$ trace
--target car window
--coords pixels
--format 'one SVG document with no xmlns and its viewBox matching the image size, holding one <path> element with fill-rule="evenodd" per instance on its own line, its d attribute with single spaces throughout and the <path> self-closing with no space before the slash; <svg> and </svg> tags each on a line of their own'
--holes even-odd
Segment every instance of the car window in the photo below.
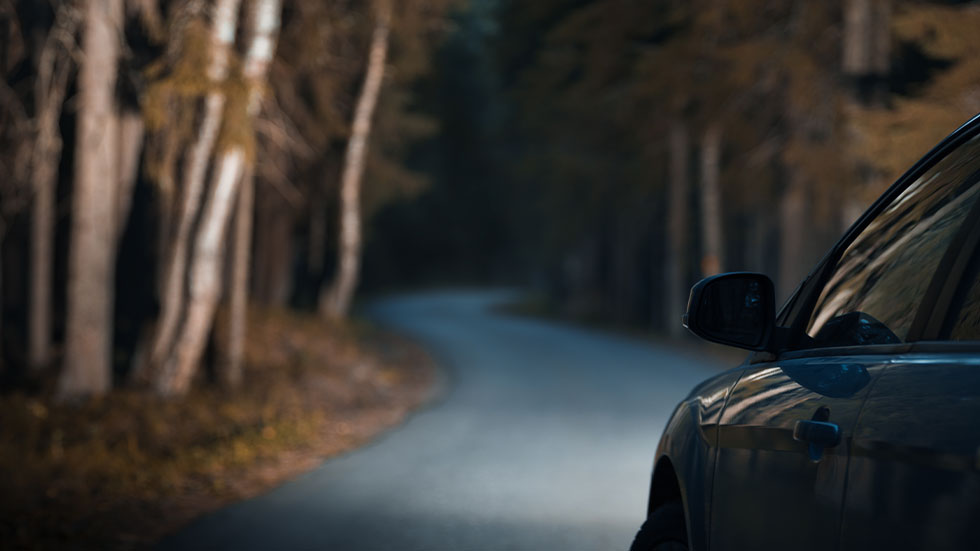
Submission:
<svg viewBox="0 0 980 551">
<path fill-rule="evenodd" d="M 980 138 L 975 138 L 953 151 L 904 190 L 847 247 L 823 289 L 808 323 L 807 332 L 817 346 L 840 346 L 901 343 L 906 339 L 914 318 L 940 260 L 977 197 L 980 187 L 975 185 L 980 167 Z"/>
<path fill-rule="evenodd" d="M 961 309 L 957 317 L 957 320 L 950 334 L 950 339 L 955 340 L 980 340 L 980 280 L 976 280 L 973 284 Z"/>
</svg>

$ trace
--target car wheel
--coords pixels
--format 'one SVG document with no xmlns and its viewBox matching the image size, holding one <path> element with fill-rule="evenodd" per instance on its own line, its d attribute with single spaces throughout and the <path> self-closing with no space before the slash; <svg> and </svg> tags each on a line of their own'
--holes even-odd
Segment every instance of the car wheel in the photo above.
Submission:
<svg viewBox="0 0 980 551">
<path fill-rule="evenodd" d="M 683 507 L 680 501 L 672 501 L 662 505 L 655 510 L 644 523 L 637 533 L 629 551 L 688 551 L 688 546 Z"/>
</svg>

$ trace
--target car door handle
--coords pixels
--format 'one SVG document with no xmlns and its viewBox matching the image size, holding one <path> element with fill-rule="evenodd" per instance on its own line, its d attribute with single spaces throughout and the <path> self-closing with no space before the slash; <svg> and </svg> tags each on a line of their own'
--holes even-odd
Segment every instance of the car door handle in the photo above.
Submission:
<svg viewBox="0 0 980 551">
<path fill-rule="evenodd" d="M 793 436 L 794 440 L 804 442 L 822 448 L 830 448 L 838 445 L 841 439 L 839 426 L 835 423 L 816 421 L 798 420 L 795 424 L 793 432 Z"/>
</svg>

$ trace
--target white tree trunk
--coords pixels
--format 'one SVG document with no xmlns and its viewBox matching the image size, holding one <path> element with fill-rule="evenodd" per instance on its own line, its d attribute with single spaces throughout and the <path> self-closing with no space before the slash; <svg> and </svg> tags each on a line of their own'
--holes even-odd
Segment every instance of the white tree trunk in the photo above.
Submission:
<svg viewBox="0 0 980 551">
<path fill-rule="evenodd" d="M 842 65 L 844 73 L 851 76 L 884 75 L 890 71 L 891 35 L 891 0 L 845 0 L 844 11 L 844 25 L 842 51 Z"/>
<path fill-rule="evenodd" d="M 160 172 L 157 179 L 157 191 L 159 195 L 160 203 L 158 211 L 160 219 L 158 225 L 158 233 L 156 247 L 156 255 L 163 260 L 169 252 L 175 207 L 174 203 L 177 189 L 175 173 L 177 161 L 180 152 L 178 131 L 172 127 L 164 130 L 163 136 L 159 137 L 160 159 Z M 164 297 L 165 293 L 168 267 L 164 262 L 159 262 L 156 272 L 157 292 L 159 297 Z"/>
<path fill-rule="evenodd" d="M 77 143 L 69 258 L 65 354 L 64 365 L 58 385 L 58 398 L 69 399 L 104 394 L 111 386 L 113 288 L 114 284 L 114 225 L 118 140 L 115 90 L 122 19 L 122 0 L 89 1 L 85 6 L 82 50 L 84 55 L 79 76 L 79 102 Z"/>
<path fill-rule="evenodd" d="M 872 19 L 872 0 L 845 0 L 844 11 L 844 23 L 842 53 L 842 64 L 845 74 L 852 75 L 860 75 L 867 74 L 870 70 L 872 36 L 870 31 Z"/>
<path fill-rule="evenodd" d="M 386 1 L 380 8 L 379 17 L 372 38 L 364 84 L 355 110 L 352 131 L 348 142 L 341 181 L 340 196 L 340 225 L 338 269 L 330 288 L 321 296 L 321 310 L 327 317 L 336 319 L 346 317 L 358 282 L 362 241 L 360 193 L 373 118 L 385 72 L 385 66 L 389 43 L 391 7 Z"/>
<path fill-rule="evenodd" d="M 151 349 L 149 364 L 154 370 L 161 365 L 172 348 L 185 307 L 185 282 L 192 229 L 200 207 L 205 188 L 205 179 L 209 163 L 220 128 L 225 97 L 219 86 L 227 79 L 229 67 L 229 56 L 237 30 L 241 0 L 217 0 L 213 14 L 211 48 L 211 61 L 206 75 L 214 87 L 205 99 L 204 111 L 196 139 L 188 151 L 182 178 L 182 200 L 176 223 L 176 232 L 168 252 L 161 301 L 161 313 Z M 141 371 L 143 366 L 136 366 Z"/>
<path fill-rule="evenodd" d="M 120 241 L 130 214 L 135 186 L 139 173 L 140 161 L 143 148 L 144 126 L 142 115 L 137 111 L 127 111 L 119 115 L 119 134 L 120 148 L 119 152 L 118 189 L 116 207 L 114 219 L 116 242 Z"/>
<path fill-rule="evenodd" d="M 244 152 L 241 148 L 235 147 L 222 154 L 215 166 L 215 188 L 203 212 L 189 275 L 189 298 L 186 317 L 172 354 L 166 361 L 155 386 L 156 390 L 163 395 L 183 395 L 189 388 L 204 350 L 221 290 L 221 268 L 223 260 L 223 246 L 225 232 L 244 165 Z"/>
<path fill-rule="evenodd" d="M 221 293 L 221 272 L 224 256 L 225 235 L 244 171 L 246 159 L 244 146 L 236 143 L 220 153 L 213 169 L 213 189 L 204 207 L 189 268 L 189 299 L 184 320 L 171 354 L 165 362 L 155 386 L 157 391 L 165 395 L 177 395 L 186 393 L 201 360 Z M 254 0 L 249 41 L 243 65 L 243 75 L 249 86 L 249 99 L 246 112 L 239 114 L 253 122 L 258 112 L 267 71 L 273 57 L 281 10 L 280 0 Z"/>
<path fill-rule="evenodd" d="M 680 320 L 685 310 L 688 293 L 685 276 L 688 256 L 688 214 L 689 210 L 688 199 L 688 157 L 689 139 L 686 125 L 680 120 L 671 125 L 669 133 L 669 173 L 667 191 L 667 229 L 668 239 L 665 263 L 665 286 L 664 307 L 666 328 L 669 335 L 677 338 L 685 332 Z"/>
<path fill-rule="evenodd" d="M 704 277 L 722 272 L 723 260 L 723 224 L 721 203 L 722 201 L 720 183 L 721 127 L 716 124 L 711 124 L 702 136 L 701 149 L 701 166 L 700 183 L 702 251 L 701 270 Z"/>
<path fill-rule="evenodd" d="M 254 190 L 253 170 L 247 168 L 241 185 L 235 217 L 235 230 L 232 249 L 232 266 L 229 313 L 228 348 L 225 363 L 221 370 L 221 380 L 227 387 L 234 388 L 241 384 L 242 379 L 245 342 L 247 335 L 250 255 L 252 242 Z"/>
</svg>

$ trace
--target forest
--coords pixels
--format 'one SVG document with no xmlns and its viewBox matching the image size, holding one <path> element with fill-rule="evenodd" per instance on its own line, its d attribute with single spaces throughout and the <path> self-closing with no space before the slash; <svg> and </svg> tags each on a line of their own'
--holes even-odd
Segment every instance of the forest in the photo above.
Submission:
<svg viewBox="0 0 980 551">
<path fill-rule="evenodd" d="M 496 2 L 496 28 L 486 31 L 481 56 L 469 64 L 490 66 L 482 88 L 488 109 L 463 108 L 475 96 L 459 91 L 461 115 L 475 145 L 459 152 L 464 167 L 483 166 L 485 193 L 499 199 L 479 202 L 499 209 L 493 238 L 503 275 L 514 265 L 520 284 L 535 287 L 551 312 L 583 320 L 630 325 L 681 336 L 680 320 L 690 286 L 702 277 L 723 271 L 746 270 L 768 273 L 777 284 L 777 300 L 784 300 L 837 238 L 881 192 L 944 136 L 979 111 L 980 65 L 970 54 L 976 44 L 977 5 L 969 2 L 870 0 L 811 2 L 785 0 L 597 1 Z M 463 181 L 459 170 L 448 179 Z"/>
<path fill-rule="evenodd" d="M 102 394 L 115 384 L 143 384 L 164 395 L 185 393 L 213 343 L 215 313 L 226 311 L 229 327 L 214 363 L 217 378 L 233 386 L 239 377 L 248 301 L 346 318 L 357 288 L 370 291 L 445 283 L 503 283 L 533 288 L 561 315 L 637 325 L 676 335 L 687 288 L 702 275 L 747 268 L 772 274 L 783 299 L 831 243 L 878 193 L 941 137 L 980 110 L 973 24 L 979 12 L 972 3 L 881 0 L 822 2 L 756 0 L 644 1 L 551 0 L 529 3 L 500 1 L 280 2 L 119 0 L 115 2 L 5 2 L 3 11 L 2 212 L 3 377 L 15 386 L 42 372 L 58 372 L 57 394 L 66 398 Z"/>
<path fill-rule="evenodd" d="M 145 386 L 164 396 L 184 395 L 204 362 L 219 306 L 226 308 L 229 323 L 216 367 L 216 379 L 233 388 L 240 380 L 248 301 L 280 306 L 292 304 L 294 288 L 305 295 L 300 305 L 333 320 L 347 317 L 359 274 L 362 210 L 417 190 L 421 177 L 401 167 L 400 151 L 408 143 L 432 132 L 433 122 L 413 112 L 410 84 L 423 71 L 446 22 L 448 2 L 173 1 L 117 0 L 82 2 L 5 2 L 2 14 L 5 82 L 2 106 L 3 212 L 3 361 L 5 377 L 22 381 L 55 372 L 55 395 L 64 401 L 100 395 L 121 384 Z M 361 180 L 384 182 L 360 194 Z"/>
<path fill-rule="evenodd" d="M 132 410 L 150 404 L 179 418 L 181 404 L 247 401 L 249 377 L 270 367 L 248 346 L 284 347 L 283 326 L 338 340 L 337 348 L 355 346 L 360 299 L 384 293 L 444 285 L 510 286 L 529 297 L 516 310 L 685 338 L 680 322 L 690 286 L 702 277 L 734 269 L 768 273 L 782 301 L 869 203 L 930 147 L 980 110 L 980 5 L 958 0 L 163 0 L 0 0 L 0 343 L 0 410 L 32 419 L 32 444 L 45 458 L 65 434 L 42 411 L 108 416 L 100 400 L 117 395 Z M 22 439 L 22 432 L 0 428 L 4 443 Z"/>
</svg>

